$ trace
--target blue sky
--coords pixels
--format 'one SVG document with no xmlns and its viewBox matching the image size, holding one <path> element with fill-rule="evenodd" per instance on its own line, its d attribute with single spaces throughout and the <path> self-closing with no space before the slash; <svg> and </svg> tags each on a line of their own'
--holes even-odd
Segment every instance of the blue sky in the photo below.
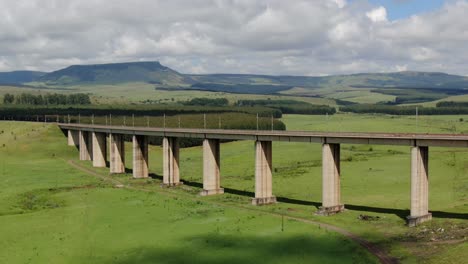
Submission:
<svg viewBox="0 0 468 264">
<path fill-rule="evenodd" d="M 443 5 L 445 1 L 441 0 L 370 0 L 368 1 L 377 6 L 384 6 L 387 11 L 387 15 L 389 20 L 393 20 L 410 17 L 411 15 L 418 14 L 435 10 L 439 8 Z"/>
</svg>

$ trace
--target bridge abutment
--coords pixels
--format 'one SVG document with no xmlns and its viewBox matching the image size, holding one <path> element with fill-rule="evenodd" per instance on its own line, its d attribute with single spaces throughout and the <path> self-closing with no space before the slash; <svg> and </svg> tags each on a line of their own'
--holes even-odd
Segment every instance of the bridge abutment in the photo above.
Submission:
<svg viewBox="0 0 468 264">
<path fill-rule="evenodd" d="M 147 178 L 148 176 L 148 140 L 147 136 L 135 135 L 133 135 L 133 178 Z"/>
<path fill-rule="evenodd" d="M 110 141 L 110 173 L 125 173 L 125 145 L 124 136 L 120 134 L 111 134 L 109 135 Z"/>
<path fill-rule="evenodd" d="M 341 204 L 340 197 L 340 144 L 328 144 L 326 143 L 322 145 L 322 205 L 317 212 L 317 214 L 324 215 L 330 215 L 335 214 L 344 210 L 344 206 L 345 205 Z"/>
<path fill-rule="evenodd" d="M 181 184 L 180 180 L 179 169 L 179 142 L 177 138 L 171 137 L 164 137 L 163 140 L 163 182 L 162 186 L 167 187 L 179 185 Z"/>
<path fill-rule="evenodd" d="M 92 132 L 92 140 L 93 162 L 93 167 L 106 167 L 107 149 L 107 137 L 106 133 Z"/>
<path fill-rule="evenodd" d="M 82 161 L 88 160 L 92 160 L 92 146 L 89 132 L 80 130 L 79 133 L 79 154 L 80 160 L 84 160 Z"/>
<path fill-rule="evenodd" d="M 200 195 L 204 196 L 224 193 L 224 189 L 220 187 L 220 139 L 204 139 L 203 144 L 203 189 Z"/>
<path fill-rule="evenodd" d="M 276 203 L 276 197 L 272 195 L 272 141 L 256 141 L 255 146 L 256 151 L 255 168 L 255 198 L 252 199 L 252 205 L 263 205 L 267 204 Z"/>
<path fill-rule="evenodd" d="M 428 147 L 416 146 L 411 148 L 411 207 L 410 216 L 407 217 L 408 225 L 411 226 L 415 226 L 421 223 L 432 219 L 432 214 L 428 210 L 428 205 L 429 183 L 428 178 L 429 176 L 428 171 L 429 151 Z"/>
</svg>

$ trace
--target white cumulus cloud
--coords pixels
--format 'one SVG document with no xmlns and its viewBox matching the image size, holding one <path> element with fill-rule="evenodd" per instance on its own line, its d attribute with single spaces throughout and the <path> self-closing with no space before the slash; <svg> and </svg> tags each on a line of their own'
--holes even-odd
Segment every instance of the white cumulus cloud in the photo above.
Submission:
<svg viewBox="0 0 468 264">
<path fill-rule="evenodd" d="M 468 0 L 449 1 L 442 7 L 436 10 L 389 22 L 386 7 L 374 5 L 366 0 L 356 1 L 334 0 L 255 0 L 137 0 L 133 1 L 121 0 L 107 1 L 85 0 L 0 0 L 0 71 L 27 69 L 50 71 L 74 64 L 105 63 L 129 61 L 158 60 L 168 66 L 185 73 L 241 73 L 311 75 L 323 75 L 362 72 L 380 72 L 400 70 L 442 71 L 459 74 L 467 74 L 468 62 L 468 18 Z"/>
<path fill-rule="evenodd" d="M 376 22 L 380 22 L 387 21 L 387 12 L 385 7 L 381 6 L 379 7 L 374 9 L 370 11 L 366 12 L 366 15 L 371 21 Z"/>
</svg>

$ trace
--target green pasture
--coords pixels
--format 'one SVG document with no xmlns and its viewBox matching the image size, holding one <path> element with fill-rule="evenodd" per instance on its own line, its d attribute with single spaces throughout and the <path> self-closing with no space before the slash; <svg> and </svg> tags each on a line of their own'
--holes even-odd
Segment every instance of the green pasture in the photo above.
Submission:
<svg viewBox="0 0 468 264">
<path fill-rule="evenodd" d="M 214 203 L 192 194 L 184 189 L 171 191 L 159 188 L 157 180 L 132 181 L 125 175 L 114 177 L 132 185 L 141 185 L 152 191 L 116 188 L 113 184 L 76 169 L 69 164 L 69 160 L 76 160 L 77 148 L 66 146 L 66 139 L 58 128 L 52 124 L 9 122 L 1 121 L 0 126 L 0 199 L 0 263 L 257 263 L 261 262 L 282 263 L 375 263 L 376 259 L 355 243 L 333 232 L 308 224 L 286 219 L 259 211 Z M 80 166 L 89 166 L 88 162 L 80 162 Z"/>
<path fill-rule="evenodd" d="M 357 103 L 366 104 L 372 104 L 377 103 L 383 101 L 394 101 L 397 96 L 375 92 L 370 88 L 354 88 L 334 86 L 330 86 L 325 88 L 317 88 L 313 89 L 307 88 L 297 87 L 281 92 L 281 94 L 293 95 L 300 96 L 320 96 L 319 98 L 331 100 L 339 99 Z"/>
<path fill-rule="evenodd" d="M 369 89 L 365 89 L 359 90 L 355 89 L 342 91 L 337 91 L 326 95 L 325 97 L 332 99 L 339 99 L 357 103 L 366 104 L 372 104 L 377 103 L 383 101 L 394 101 L 395 96 L 391 95 L 381 94 L 382 93 L 373 92 Z"/>
<path fill-rule="evenodd" d="M 313 215 L 321 201 L 321 146 L 316 144 L 273 142 L 273 191 L 281 203 L 261 208 L 263 210 L 312 219 L 337 225 L 350 230 L 386 248 L 395 256 L 400 257 L 405 263 L 422 259 L 431 264 L 430 257 L 437 253 L 439 260 L 450 262 L 451 258 L 442 245 L 430 252 L 413 252 L 422 246 L 416 243 L 409 246 L 401 242 L 410 235 L 405 223 L 405 217 L 409 215 L 410 195 L 410 148 L 394 146 L 342 145 L 342 200 L 348 210 L 344 213 L 328 218 Z M 430 148 L 430 209 L 434 215 L 434 220 L 420 228 L 441 228 L 454 225 L 462 225 L 461 230 L 452 231 L 460 238 L 467 235 L 466 226 L 468 207 L 468 153 L 464 149 Z M 334 117 L 286 115 L 282 120 L 289 130 L 346 131 L 405 132 L 459 133 L 468 131 L 468 122 L 460 122 L 461 116 L 421 116 L 417 123 L 410 117 L 400 117 L 365 115 L 340 115 Z M 203 198 L 211 201 L 248 206 L 254 191 L 254 143 L 249 141 L 222 143 L 221 151 L 222 185 L 226 190 L 226 194 L 220 196 Z M 195 195 L 200 191 L 202 179 L 202 152 L 201 147 L 181 149 L 181 177 L 189 188 L 185 191 Z M 150 169 L 158 183 L 162 174 L 162 155 L 160 147 L 155 146 L 151 148 Z M 379 217 L 379 221 L 371 222 L 362 221 L 357 218 L 362 214 Z M 463 251 L 467 245 L 462 243 L 457 254 L 466 255 Z M 127 153 L 127 160 L 131 159 L 131 153 Z M 131 176 L 126 175 L 123 180 Z"/>
<path fill-rule="evenodd" d="M 397 116 L 381 114 L 365 114 L 339 113 L 341 114 L 329 115 L 283 115 L 284 118 L 281 119 L 286 125 L 287 130 L 327 131 L 348 132 L 394 132 L 431 133 L 457 134 L 461 133 L 468 134 L 468 115 L 436 115 L 402 116 Z"/>
<path fill-rule="evenodd" d="M 410 147 L 342 144 L 342 201 L 348 210 L 335 216 L 325 217 L 313 215 L 321 201 L 321 145 L 312 143 L 273 142 L 273 193 L 277 196 L 279 204 L 257 207 L 249 205 L 254 191 L 254 141 L 224 142 L 221 147 L 221 184 L 226 194 L 199 198 L 198 193 L 202 187 L 202 147 L 183 148 L 180 154 L 181 177 L 185 184 L 174 189 L 161 189 L 162 155 L 160 146 L 150 146 L 150 179 L 131 180 L 131 143 L 126 144 L 126 166 L 129 170 L 128 174 L 110 176 L 133 189 L 121 189 L 68 165 L 69 159 L 103 177 L 108 176 L 108 168 L 93 169 L 89 161 L 79 161 L 77 148 L 66 146 L 66 139 L 60 131 L 52 125 L 28 123 L 0 122 L 0 157 L 3 162 L 0 166 L 0 230 L 3 238 L 0 253 L 0 262 L 11 263 L 169 263 L 257 263 L 262 262 L 283 263 L 372 263 L 376 260 L 356 244 L 335 233 L 316 226 L 285 219 L 283 224 L 278 214 L 327 223 L 343 228 L 372 242 L 403 263 L 457 263 L 467 258 L 468 246 L 465 239 L 468 235 L 468 153 L 466 149 L 430 148 L 430 210 L 433 214 L 434 220 L 417 228 L 405 227 L 405 217 L 409 214 L 410 196 Z M 447 133 L 468 133 L 468 116 L 433 116 L 403 117 L 380 115 L 339 114 L 331 116 L 285 115 L 282 119 L 288 130 Z M 361 221 L 360 215 L 375 217 L 372 221 Z"/>
</svg>

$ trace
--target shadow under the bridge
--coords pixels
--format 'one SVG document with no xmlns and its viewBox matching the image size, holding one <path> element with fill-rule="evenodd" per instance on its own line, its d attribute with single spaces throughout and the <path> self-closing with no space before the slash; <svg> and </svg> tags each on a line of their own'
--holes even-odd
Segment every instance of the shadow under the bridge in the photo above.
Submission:
<svg viewBox="0 0 468 264">
<path fill-rule="evenodd" d="M 410 210 L 406 209 L 400 209 L 377 207 L 359 205 L 349 204 L 345 204 L 345 209 L 355 211 L 389 214 L 393 214 L 405 220 L 408 215 L 410 215 Z M 309 201 L 284 197 L 276 197 L 277 201 L 282 203 L 312 206 L 318 209 L 321 205 L 321 202 Z M 468 213 L 459 213 L 439 211 L 430 211 L 434 217 L 439 218 L 444 218 L 461 219 L 468 220 Z M 248 197 L 255 197 L 255 193 L 250 191 L 240 190 L 231 188 L 223 187 L 225 193 L 243 196 Z M 185 180 L 181 180 L 185 185 L 202 189 L 203 188 L 203 184 L 199 182 Z M 154 179 L 162 180 L 163 177 L 152 172 L 149 176 Z M 129 169 L 131 173 L 131 169 Z"/>
</svg>

